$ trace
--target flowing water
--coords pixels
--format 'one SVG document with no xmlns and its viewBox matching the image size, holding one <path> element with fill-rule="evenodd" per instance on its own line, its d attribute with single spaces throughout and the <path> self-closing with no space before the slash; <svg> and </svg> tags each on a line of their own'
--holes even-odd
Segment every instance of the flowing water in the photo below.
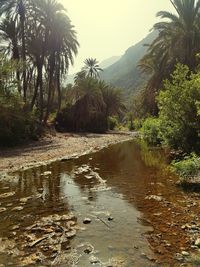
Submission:
<svg viewBox="0 0 200 267">
<path fill-rule="evenodd" d="M 79 158 L 61 162 L 56 162 L 47 166 L 43 166 L 15 174 L 14 178 L 1 180 L 0 183 L 0 266 L 37 266 L 47 266 L 46 261 L 26 264 L 21 262 L 19 244 L 23 243 L 23 234 L 26 228 L 42 218 L 54 214 L 64 215 L 72 212 L 77 218 L 79 227 L 75 237 L 70 240 L 70 247 L 66 253 L 73 255 L 75 261 L 70 265 L 58 263 L 52 266 L 77 266 L 81 267 L 98 266 L 122 266 L 127 267 L 166 266 L 180 266 L 174 259 L 176 253 L 188 248 L 188 241 L 180 226 L 192 218 L 185 207 L 186 197 L 184 192 L 175 186 L 176 177 L 172 176 L 166 168 L 166 155 L 158 149 L 151 150 L 135 141 L 129 141 L 111 146 L 91 155 L 86 155 Z M 91 219 L 91 223 L 83 224 L 85 217 Z M 92 250 L 87 253 L 83 252 L 88 245 Z M 30 256 L 31 251 L 27 251 L 22 257 Z"/>
</svg>

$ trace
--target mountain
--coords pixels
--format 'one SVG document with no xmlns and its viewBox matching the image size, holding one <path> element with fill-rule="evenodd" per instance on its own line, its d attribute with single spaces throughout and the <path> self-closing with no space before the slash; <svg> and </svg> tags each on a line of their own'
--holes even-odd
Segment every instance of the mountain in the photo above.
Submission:
<svg viewBox="0 0 200 267">
<path fill-rule="evenodd" d="M 121 57 L 122 56 L 113 56 L 103 61 L 99 64 L 102 69 L 105 69 L 117 62 Z"/>
<path fill-rule="evenodd" d="M 148 44 L 149 44 L 154 40 L 157 35 L 157 33 L 156 32 L 152 32 L 148 35 L 142 40 L 136 44 L 127 49 L 124 55 L 116 62 L 104 70 L 101 75 L 101 79 L 102 79 L 116 87 L 122 88 L 126 89 L 125 94 L 128 95 L 132 94 L 145 83 L 147 79 L 146 75 L 142 74 L 138 68 L 137 67 L 138 62 L 145 54 L 147 50 L 146 46 L 143 45 Z"/>
<path fill-rule="evenodd" d="M 102 61 L 99 65 L 102 69 L 105 69 L 112 65 L 116 62 L 122 57 L 119 56 L 113 56 L 107 59 Z M 74 78 L 76 74 L 71 74 L 73 75 L 68 75 L 68 76 L 65 82 L 63 83 L 65 84 L 69 84 L 69 83 L 73 84 L 74 82 Z"/>
</svg>

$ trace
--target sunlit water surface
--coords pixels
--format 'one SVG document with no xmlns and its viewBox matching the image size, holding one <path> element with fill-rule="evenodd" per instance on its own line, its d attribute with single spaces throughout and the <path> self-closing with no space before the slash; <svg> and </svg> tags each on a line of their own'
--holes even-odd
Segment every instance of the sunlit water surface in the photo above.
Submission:
<svg viewBox="0 0 200 267">
<path fill-rule="evenodd" d="M 75 266 L 85 267 L 94 266 L 110 266 L 111 259 L 125 267 L 168 266 L 167 260 L 171 261 L 175 250 L 184 244 L 182 236 L 177 236 L 176 229 L 166 228 L 171 222 L 171 208 L 167 207 L 170 201 L 175 209 L 178 204 L 181 208 L 185 194 L 174 185 L 174 179 L 165 168 L 165 154 L 159 150 L 149 151 L 146 146 L 133 141 L 123 143 L 111 146 L 99 152 L 79 158 L 63 162 L 57 162 L 50 165 L 31 169 L 15 175 L 15 179 L 0 181 L 0 194 L 11 192 L 15 192 L 15 195 L 0 199 L 1 207 L 5 207 L 6 211 L 0 213 L 0 237 L 9 237 L 12 232 L 13 225 L 20 225 L 15 234 L 20 235 L 24 228 L 34 223 L 39 218 L 53 214 L 66 214 L 72 211 L 77 217 L 80 228 L 86 228 L 78 230 L 76 235 L 71 241 L 71 248 L 76 250 L 79 256 Z M 170 244 L 164 252 L 159 252 L 160 245 L 152 240 L 151 233 L 163 233 L 163 239 Z M 91 265 L 91 256 L 83 252 L 82 248 L 84 244 L 90 244 L 94 249 L 94 256 L 100 260 L 101 264 Z M 16 261 L 11 257 L 0 253 L 0 262 L 6 266 L 16 266 Z M 20 198 L 32 196 L 21 211 L 13 211 L 13 207 L 20 206 Z M 92 220 L 90 224 L 84 225 L 83 220 L 88 217 Z M 152 195 L 161 197 L 163 201 L 151 199 Z M 51 171 L 51 175 L 47 176 L 41 175 L 46 171 Z M 157 260 L 159 255 L 162 261 L 160 266 Z"/>
</svg>

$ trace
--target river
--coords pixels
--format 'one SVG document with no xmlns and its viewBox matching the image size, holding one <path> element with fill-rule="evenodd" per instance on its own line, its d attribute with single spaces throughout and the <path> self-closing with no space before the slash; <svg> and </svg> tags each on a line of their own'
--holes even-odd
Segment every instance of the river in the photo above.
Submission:
<svg viewBox="0 0 200 267">
<path fill-rule="evenodd" d="M 151 266 L 181 266 L 177 258 L 181 256 L 181 252 L 190 250 L 191 244 L 182 226 L 199 216 L 199 208 L 198 203 L 189 207 L 187 200 L 188 195 L 175 185 L 177 178 L 167 169 L 167 158 L 165 153 L 158 149 L 150 149 L 144 144 L 133 141 L 130 141 L 111 146 L 93 154 L 83 156 L 79 158 L 66 161 L 56 162 L 49 165 L 30 169 L 19 173 L 15 173 L 13 178 L 0 180 L 0 266 L 77 266 L 81 267 L 100 266 L 146 267 Z M 59 252 L 70 256 L 58 258 L 58 251 L 51 255 L 48 254 L 48 261 L 44 256 L 41 244 L 30 249 L 26 247 L 27 240 L 34 235 L 27 232 L 31 225 L 53 214 L 63 215 L 73 213 L 77 218 L 76 233 L 70 240 L 67 249 Z M 187 257 L 181 257 L 182 266 L 191 266 Z M 83 223 L 85 219 L 91 220 L 87 224 Z"/>
</svg>

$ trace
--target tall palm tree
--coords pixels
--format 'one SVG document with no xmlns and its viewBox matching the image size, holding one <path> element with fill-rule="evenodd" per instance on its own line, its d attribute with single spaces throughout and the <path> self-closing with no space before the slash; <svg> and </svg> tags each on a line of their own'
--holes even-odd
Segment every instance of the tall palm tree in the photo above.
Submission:
<svg viewBox="0 0 200 267">
<path fill-rule="evenodd" d="M 139 63 L 139 67 L 146 73 L 150 75 L 150 78 L 147 85 L 147 90 L 151 95 L 155 95 L 153 101 L 155 102 L 156 93 L 162 85 L 163 79 L 169 78 L 177 62 L 180 62 L 189 66 L 190 70 L 194 70 L 198 64 L 198 61 L 196 56 L 200 49 L 200 18 L 199 14 L 200 8 L 200 0 L 197 1 L 193 0 L 170 0 L 175 9 L 176 15 L 166 11 L 158 12 L 157 16 L 166 21 L 159 22 L 154 25 L 154 30 L 158 31 L 158 36 L 149 47 L 147 53 Z M 149 96 L 149 93 L 145 95 Z"/>
<path fill-rule="evenodd" d="M 52 8 L 51 16 L 49 19 L 49 25 L 48 23 L 49 30 L 47 50 L 49 55 L 48 60 L 48 70 L 49 68 L 48 74 L 49 78 L 47 107 L 46 114 L 44 120 L 46 122 L 50 112 L 50 107 L 53 100 L 53 90 L 54 86 L 57 90 L 58 96 L 58 111 L 60 110 L 61 104 L 61 80 L 62 76 L 66 74 L 68 70 L 70 64 L 73 64 L 73 58 L 77 53 L 79 44 L 76 38 L 76 32 L 74 31 L 74 27 L 71 22 L 65 11 L 64 7 L 56 2 L 57 1 L 52 0 L 51 5 L 47 5 L 49 10 L 52 4 Z"/>
<path fill-rule="evenodd" d="M 101 69 L 97 60 L 98 59 L 89 58 L 84 61 L 85 67 L 84 65 L 83 69 L 86 73 L 87 76 L 93 78 L 99 78 L 99 72 L 103 71 L 103 69 Z"/>
</svg>

